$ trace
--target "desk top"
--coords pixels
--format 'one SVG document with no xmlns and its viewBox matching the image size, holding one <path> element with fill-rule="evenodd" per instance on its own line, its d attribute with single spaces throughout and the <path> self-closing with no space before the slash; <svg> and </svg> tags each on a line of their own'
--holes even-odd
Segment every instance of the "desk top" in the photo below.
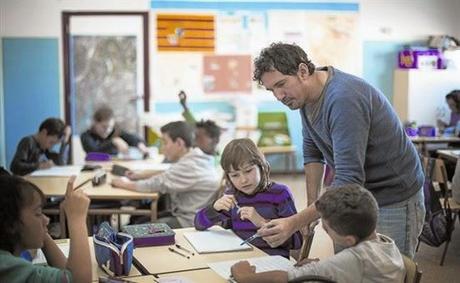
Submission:
<svg viewBox="0 0 460 283">
<path fill-rule="evenodd" d="M 107 179 L 105 184 L 94 187 L 90 182 L 82 188 L 89 198 L 94 199 L 128 200 L 129 199 L 158 199 L 158 193 L 140 193 L 117 188 L 113 188 L 110 184 L 113 175 L 107 172 Z M 47 197 L 61 197 L 65 195 L 66 187 L 69 177 L 40 177 L 24 176 L 27 180 L 38 186 Z M 76 177 L 75 186 L 94 176 L 95 172 L 82 172 Z"/>
<path fill-rule="evenodd" d="M 166 274 L 159 274 L 159 278 L 169 279 L 178 278 L 184 278 L 192 282 L 197 282 L 195 283 L 203 282 L 224 283 L 228 281 L 221 277 L 210 268 L 206 268 L 204 269 L 200 269 L 183 271 L 179 272 L 174 272 Z M 333 255 L 334 253 L 332 240 L 322 228 L 319 224 L 315 229 L 315 235 L 310 252 L 310 258 L 318 258 L 322 260 Z M 231 260 L 231 258 L 223 259 L 224 260 Z"/>
<path fill-rule="evenodd" d="M 134 256 L 150 274 L 159 274 L 163 273 L 184 271 L 204 268 L 208 268 L 207 263 L 236 259 L 244 259 L 254 257 L 267 256 L 264 252 L 253 246 L 253 250 L 217 253 L 198 254 L 184 237 L 183 233 L 197 231 L 193 228 L 185 228 L 181 229 L 175 229 L 176 235 L 175 237 L 176 243 L 192 251 L 196 254 L 188 259 L 171 252 L 168 249 L 169 246 L 144 247 L 136 248 L 134 251 Z M 206 280 L 209 282 L 214 282 L 212 281 Z"/>
<path fill-rule="evenodd" d="M 440 156 L 438 157 L 444 158 L 450 161 L 457 162 L 457 160 L 460 156 L 460 149 L 441 149 L 436 151 L 436 153 Z"/>
<path fill-rule="evenodd" d="M 415 143 L 441 143 L 456 142 L 460 142 L 460 137 L 447 137 L 443 136 L 435 137 L 422 137 L 416 136 L 418 137 L 410 137 L 411 141 Z"/>
</svg>

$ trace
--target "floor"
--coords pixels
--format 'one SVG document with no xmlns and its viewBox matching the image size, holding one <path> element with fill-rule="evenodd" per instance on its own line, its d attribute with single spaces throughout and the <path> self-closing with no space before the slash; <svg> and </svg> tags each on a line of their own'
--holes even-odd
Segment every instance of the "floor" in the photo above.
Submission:
<svg viewBox="0 0 460 283">
<path fill-rule="evenodd" d="M 425 283 L 436 282 L 460 283 L 460 224 L 458 220 L 455 224 L 456 228 L 453 233 L 451 242 L 448 249 L 445 261 L 444 266 L 440 266 L 439 264 L 444 246 L 444 244 L 440 247 L 435 248 L 422 244 L 421 245 L 416 255 L 415 259 L 423 273 L 421 282 Z M 288 185 L 292 191 L 297 209 L 300 210 L 304 208 L 306 203 L 305 178 L 304 175 L 300 174 L 294 176 L 286 174 L 276 174 L 271 177 L 274 181 Z"/>
</svg>

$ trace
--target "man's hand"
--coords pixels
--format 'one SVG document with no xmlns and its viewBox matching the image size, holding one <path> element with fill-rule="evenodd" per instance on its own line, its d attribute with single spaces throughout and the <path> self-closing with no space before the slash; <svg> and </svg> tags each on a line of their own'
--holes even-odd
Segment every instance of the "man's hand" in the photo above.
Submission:
<svg viewBox="0 0 460 283">
<path fill-rule="evenodd" d="M 213 208 L 217 211 L 221 211 L 223 210 L 228 211 L 230 210 L 237 205 L 237 202 L 235 197 L 233 196 L 235 195 L 224 195 L 216 201 L 213 206 Z"/>
<path fill-rule="evenodd" d="M 239 211 L 240 217 L 242 220 L 246 220 L 246 219 L 252 222 L 255 226 L 259 228 L 268 221 L 258 214 L 258 213 L 254 207 L 241 207 Z"/>
<path fill-rule="evenodd" d="M 274 219 L 267 223 L 262 226 L 257 232 L 272 248 L 278 247 L 288 240 L 291 235 L 297 230 L 296 228 L 294 218 L 293 220 L 292 216 L 286 218 Z"/>
<path fill-rule="evenodd" d="M 234 279 L 238 282 L 242 281 L 239 278 L 250 275 L 255 273 L 256 269 L 255 266 L 251 266 L 248 261 L 240 261 L 232 266 L 231 269 L 231 274 Z"/>
</svg>

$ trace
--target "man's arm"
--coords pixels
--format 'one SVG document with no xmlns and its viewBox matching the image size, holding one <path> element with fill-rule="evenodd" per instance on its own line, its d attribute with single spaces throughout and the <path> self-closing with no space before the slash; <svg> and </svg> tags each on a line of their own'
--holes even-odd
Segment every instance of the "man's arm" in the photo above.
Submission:
<svg viewBox="0 0 460 283">
<path fill-rule="evenodd" d="M 309 163 L 304 165 L 305 176 L 306 180 L 307 203 L 307 205 L 311 205 L 313 203 L 318 199 L 319 193 L 321 189 L 324 172 L 324 164 L 320 163 Z"/>
</svg>

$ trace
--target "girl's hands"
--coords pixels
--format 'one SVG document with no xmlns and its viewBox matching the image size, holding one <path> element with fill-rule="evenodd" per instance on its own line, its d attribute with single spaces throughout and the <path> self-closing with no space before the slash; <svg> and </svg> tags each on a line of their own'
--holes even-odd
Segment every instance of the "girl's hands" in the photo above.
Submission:
<svg viewBox="0 0 460 283">
<path fill-rule="evenodd" d="M 216 201 L 213 206 L 213 208 L 217 211 L 223 211 L 221 210 L 229 211 L 236 206 L 237 206 L 237 202 L 235 196 L 233 195 L 224 195 Z"/>
<path fill-rule="evenodd" d="M 248 206 L 246 207 L 241 207 L 239 210 L 240 218 L 243 220 L 248 220 L 252 222 L 255 226 L 259 228 L 261 227 L 268 221 L 258 214 L 258 213 L 254 207 L 250 207 Z"/>
</svg>

